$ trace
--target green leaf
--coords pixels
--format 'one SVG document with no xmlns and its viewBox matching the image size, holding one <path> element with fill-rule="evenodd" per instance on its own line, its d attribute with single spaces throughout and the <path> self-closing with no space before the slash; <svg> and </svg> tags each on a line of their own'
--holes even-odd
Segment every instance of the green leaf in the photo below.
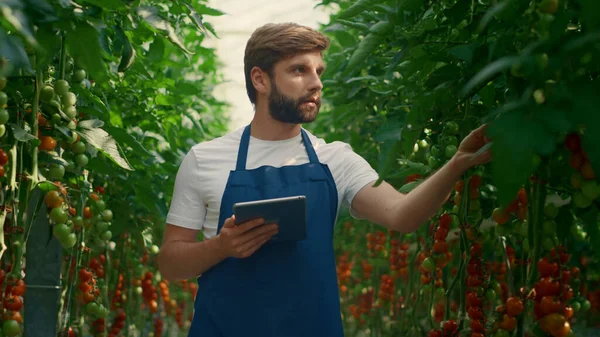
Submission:
<svg viewBox="0 0 600 337">
<path fill-rule="evenodd" d="M 460 93 L 461 97 L 471 93 L 472 90 L 490 81 L 501 72 L 508 70 L 514 65 L 519 63 L 523 59 L 518 56 L 508 56 L 497 60 L 490 64 L 485 67 L 467 82 L 463 88 Z"/>
<path fill-rule="evenodd" d="M 78 127 L 84 129 L 95 129 L 104 126 L 104 122 L 102 120 L 96 119 L 91 119 L 89 120 L 85 120 L 78 123 Z"/>
<path fill-rule="evenodd" d="M 600 2 L 596 0 L 579 0 L 582 9 L 581 11 L 584 21 L 584 26 L 586 26 L 590 31 L 600 26 Z"/>
<path fill-rule="evenodd" d="M 392 140 L 396 140 L 396 141 L 401 139 L 401 131 L 404 124 L 404 120 L 396 119 L 397 120 L 388 121 L 378 128 L 376 133 L 373 137 L 374 141 L 379 142 L 383 142 Z"/>
<path fill-rule="evenodd" d="M 476 43 L 470 43 L 472 44 L 461 45 L 450 48 L 448 51 L 449 54 L 456 57 L 457 59 L 465 61 L 467 65 L 470 65 L 472 62 L 474 51 L 477 45 Z"/>
<path fill-rule="evenodd" d="M 146 56 L 147 61 L 150 62 L 159 62 L 163 60 L 165 52 L 165 47 L 163 39 L 161 36 L 156 36 L 154 40 L 150 45 L 149 51 L 148 52 Z"/>
<path fill-rule="evenodd" d="M 82 129 L 77 132 L 91 145 L 108 157 L 115 163 L 123 169 L 133 171 L 133 169 L 128 162 L 125 157 L 121 155 L 122 151 L 116 141 L 105 131 L 99 128 L 92 129 Z"/>
<path fill-rule="evenodd" d="M 557 224 L 557 236 L 560 238 L 565 238 L 569 237 L 571 228 L 574 223 L 574 219 L 569 207 L 560 207 L 558 216 L 554 219 Z"/>
<path fill-rule="evenodd" d="M 486 13 L 481 20 L 481 21 L 478 28 L 478 32 L 481 32 L 486 29 L 488 25 L 492 20 L 495 16 L 500 14 L 508 8 L 510 4 L 511 0 L 506 0 L 492 6 Z"/>
<path fill-rule="evenodd" d="M 80 0 L 80 2 L 87 3 L 103 8 L 107 10 L 112 11 L 126 10 L 127 6 L 122 1 L 118 0 Z"/>
<path fill-rule="evenodd" d="M 418 181 L 413 181 L 406 184 L 401 187 L 398 191 L 401 193 L 406 194 L 410 192 L 420 185 L 423 182 L 420 180 L 416 180 Z"/>
<path fill-rule="evenodd" d="M 142 144 L 124 129 L 120 128 L 113 127 L 109 127 L 105 129 L 115 140 L 122 144 L 126 144 L 130 146 L 135 151 L 139 154 L 148 155 L 148 156 L 152 155 Z"/>
<path fill-rule="evenodd" d="M 10 7 L 6 4 L 0 3 L 0 13 L 4 20 L 6 20 L 25 40 L 28 44 L 36 48 L 40 47 L 38 43 L 34 36 L 33 31 L 31 25 L 30 25 L 28 16 L 22 11 L 22 5 Z"/>
<path fill-rule="evenodd" d="M 202 15 L 215 16 L 221 16 L 226 14 L 222 11 L 214 8 L 209 7 L 203 4 L 198 4 L 197 5 L 195 1 L 194 2 L 196 5 L 196 9 L 198 13 Z"/>
<path fill-rule="evenodd" d="M 578 126 L 582 126 L 585 128 L 582 137 L 582 146 L 586 152 L 595 172 L 600 172 L 600 147 L 597 145 L 600 144 L 600 115 L 597 110 L 599 100 L 598 95 L 600 91 L 600 84 L 597 80 L 592 82 L 587 81 L 579 83 L 572 88 L 573 106 L 568 116 L 572 123 Z"/>
<path fill-rule="evenodd" d="M 11 128 L 13 130 L 14 136 L 17 140 L 23 142 L 27 142 L 38 138 L 23 129 L 18 125 L 13 123 L 8 123 L 8 124 Z"/>
<path fill-rule="evenodd" d="M 343 19 L 347 19 L 351 18 L 360 14 L 364 11 L 368 9 L 379 2 L 379 0 L 359 0 L 352 5 L 347 9 L 341 13 L 339 14 L 339 18 Z"/>
<path fill-rule="evenodd" d="M 155 101 L 156 105 L 170 106 L 174 105 L 173 98 L 172 96 L 162 95 L 164 94 L 160 94 L 156 96 Z"/>
<path fill-rule="evenodd" d="M 195 54 L 193 52 L 189 51 L 176 33 L 174 28 L 168 21 L 158 14 L 158 10 L 154 7 L 147 6 L 143 6 L 135 9 L 136 14 L 146 21 L 149 25 L 158 30 L 166 34 L 167 38 L 176 46 L 186 53 L 191 55 Z"/>
<path fill-rule="evenodd" d="M 478 94 L 479 94 L 481 100 L 486 107 L 490 108 L 494 105 L 495 101 L 495 89 L 493 84 L 488 84 L 481 89 Z"/>
<path fill-rule="evenodd" d="M 355 50 L 346 66 L 345 72 L 348 74 L 356 71 L 363 67 L 359 66 L 366 60 L 379 45 L 383 41 L 384 37 L 373 33 L 370 33 L 362 39 L 357 49 Z"/>
<path fill-rule="evenodd" d="M 184 6 L 188 9 L 190 18 L 198 28 L 201 31 L 208 37 L 209 33 L 202 20 L 202 18 L 198 12 L 191 5 L 185 2 Z"/>
<path fill-rule="evenodd" d="M 572 122 L 568 117 L 568 112 L 562 109 L 554 107 L 550 107 L 539 112 L 538 117 L 545 126 L 557 134 L 565 133 L 573 130 L 574 126 Z"/>
<path fill-rule="evenodd" d="M 68 32 L 66 40 L 68 49 L 73 58 L 83 65 L 85 69 L 91 76 L 95 80 L 99 82 L 104 82 L 108 77 L 107 71 L 102 56 L 103 52 L 100 43 L 98 31 L 86 21 L 75 21 L 75 28 Z"/>
<path fill-rule="evenodd" d="M 136 50 L 132 46 L 130 41 L 126 34 L 124 34 L 120 25 L 117 29 L 118 34 L 122 37 L 123 43 L 123 50 L 120 62 L 118 66 L 118 71 L 123 72 L 127 71 L 132 65 L 135 60 L 136 56 Z"/>
<path fill-rule="evenodd" d="M 363 23 L 350 21 L 339 19 L 337 19 L 335 20 L 345 26 L 356 29 L 360 31 L 369 31 L 370 27 L 367 25 Z"/>
<path fill-rule="evenodd" d="M 378 170 L 379 178 L 374 185 L 377 186 L 386 179 L 390 171 L 396 163 L 396 159 L 399 153 L 399 149 L 401 145 L 401 142 L 397 140 L 390 140 L 384 142 L 381 146 L 381 150 L 379 156 L 379 168 Z"/>
<path fill-rule="evenodd" d="M 536 121 L 519 110 L 514 112 L 503 114 L 489 124 L 488 131 L 489 138 L 493 139 L 493 145 L 491 149 L 493 158 L 492 163 L 492 178 L 498 189 L 498 199 L 503 207 L 507 206 L 513 199 L 533 171 L 533 156 L 537 149 L 542 148 L 549 142 L 553 142 L 554 138 Z"/>
<path fill-rule="evenodd" d="M 37 184 L 37 188 L 38 188 L 45 193 L 58 190 L 58 188 L 53 182 L 47 181 L 42 181 L 44 182 L 40 182 Z"/>
</svg>

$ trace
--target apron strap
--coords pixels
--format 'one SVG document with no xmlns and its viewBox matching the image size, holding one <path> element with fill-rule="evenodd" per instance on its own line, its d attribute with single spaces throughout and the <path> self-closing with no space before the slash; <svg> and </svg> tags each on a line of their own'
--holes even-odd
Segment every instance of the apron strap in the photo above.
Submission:
<svg viewBox="0 0 600 337">
<path fill-rule="evenodd" d="M 236 165 L 236 170 L 245 170 L 246 166 L 247 156 L 250 138 L 250 134 L 251 128 L 250 123 L 245 129 L 242 135 L 240 144 L 238 152 L 237 164 Z"/>
<path fill-rule="evenodd" d="M 249 124 L 244 130 L 241 139 L 240 145 L 238 151 L 238 155 L 237 159 L 236 170 L 245 170 L 246 168 L 247 157 L 250 138 L 251 127 Z M 319 161 L 315 151 L 307 133 L 302 128 L 301 131 L 302 137 L 310 162 L 313 163 L 319 163 Z"/>
<path fill-rule="evenodd" d="M 319 160 L 312 144 L 307 133 L 306 133 L 304 129 L 301 129 L 302 136 L 308 156 L 311 163 L 319 163 Z"/>
</svg>

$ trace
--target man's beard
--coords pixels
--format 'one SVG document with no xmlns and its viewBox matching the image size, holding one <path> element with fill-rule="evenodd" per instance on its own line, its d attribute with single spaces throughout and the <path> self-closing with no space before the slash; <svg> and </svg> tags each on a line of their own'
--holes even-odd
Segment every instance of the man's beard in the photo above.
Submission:
<svg viewBox="0 0 600 337">
<path fill-rule="evenodd" d="M 316 104 L 316 108 L 302 105 L 308 101 L 312 101 L 315 95 L 311 94 L 302 97 L 297 100 L 294 99 L 281 93 L 275 83 L 273 82 L 271 93 L 269 97 L 269 108 L 272 118 L 283 123 L 297 124 L 310 123 L 316 119 L 321 105 L 320 99 L 317 99 L 314 103 Z"/>
</svg>

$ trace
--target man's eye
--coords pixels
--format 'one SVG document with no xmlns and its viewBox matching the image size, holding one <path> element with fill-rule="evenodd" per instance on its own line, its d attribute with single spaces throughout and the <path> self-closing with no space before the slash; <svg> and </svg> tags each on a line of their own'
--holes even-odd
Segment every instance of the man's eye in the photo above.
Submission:
<svg viewBox="0 0 600 337">
<path fill-rule="evenodd" d="M 299 67 L 295 69 L 296 72 L 300 72 L 300 73 L 304 72 L 304 68 L 303 67 Z"/>
</svg>

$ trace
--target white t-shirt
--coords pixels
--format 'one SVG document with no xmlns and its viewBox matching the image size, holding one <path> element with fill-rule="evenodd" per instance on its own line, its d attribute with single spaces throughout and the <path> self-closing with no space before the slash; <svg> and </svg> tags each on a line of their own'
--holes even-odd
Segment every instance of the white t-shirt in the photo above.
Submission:
<svg viewBox="0 0 600 337">
<path fill-rule="evenodd" d="M 173 196 L 166 222 L 173 225 L 203 231 L 204 238 L 208 239 L 216 235 L 222 196 L 231 170 L 235 170 L 239 146 L 244 127 L 224 136 L 194 145 L 183 160 L 176 177 Z M 338 194 L 338 209 L 342 206 L 349 206 L 357 192 L 366 185 L 378 179 L 378 174 L 364 159 L 354 152 L 348 144 L 341 142 L 328 143 L 305 130 L 309 136 L 320 162 L 329 166 L 336 185 Z M 251 137 L 247 157 L 246 169 L 252 169 L 266 165 L 277 167 L 288 165 L 297 165 L 309 162 L 308 156 L 300 134 L 293 138 L 280 141 L 266 141 Z"/>
</svg>

